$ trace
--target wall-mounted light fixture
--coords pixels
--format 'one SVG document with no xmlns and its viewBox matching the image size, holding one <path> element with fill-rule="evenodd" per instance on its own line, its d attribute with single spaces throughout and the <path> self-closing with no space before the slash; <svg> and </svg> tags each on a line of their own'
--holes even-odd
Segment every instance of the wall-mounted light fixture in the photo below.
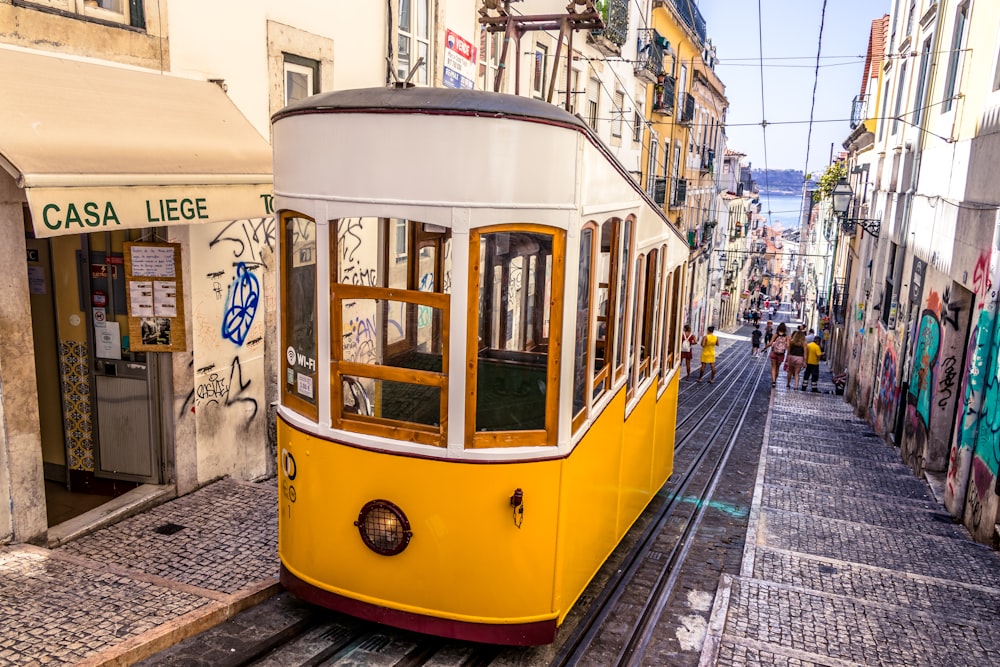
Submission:
<svg viewBox="0 0 1000 667">
<path fill-rule="evenodd" d="M 834 212 L 839 218 L 841 227 L 845 234 L 854 235 L 857 224 L 861 226 L 864 230 L 876 238 L 879 238 L 881 220 L 862 218 L 848 218 L 853 203 L 854 193 L 847 179 L 840 179 L 831 194 Z"/>
</svg>

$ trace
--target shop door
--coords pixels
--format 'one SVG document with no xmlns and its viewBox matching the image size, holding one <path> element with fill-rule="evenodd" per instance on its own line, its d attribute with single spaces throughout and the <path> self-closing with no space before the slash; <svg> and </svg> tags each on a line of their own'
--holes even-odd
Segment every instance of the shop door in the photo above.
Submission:
<svg viewBox="0 0 1000 667">
<path fill-rule="evenodd" d="M 93 340 L 91 373 L 96 411 L 94 430 L 94 450 L 95 477 L 157 484 L 161 482 L 160 467 L 161 450 L 157 354 L 131 351 L 129 346 L 123 255 L 119 235 L 101 235 L 90 236 L 89 262 L 84 271 L 89 295 L 87 312 Z M 106 249 L 95 249 L 94 245 L 101 245 Z"/>
<path fill-rule="evenodd" d="M 49 242 L 43 239 L 26 239 L 30 309 L 31 313 L 42 453 L 45 475 L 46 479 L 65 483 L 67 478 L 64 427 L 62 412 L 54 288 L 52 277 L 52 266 Z"/>
</svg>

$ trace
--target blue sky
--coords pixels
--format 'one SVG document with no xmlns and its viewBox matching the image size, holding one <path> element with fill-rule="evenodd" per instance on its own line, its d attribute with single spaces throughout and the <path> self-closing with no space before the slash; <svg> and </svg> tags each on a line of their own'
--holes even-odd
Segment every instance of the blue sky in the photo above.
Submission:
<svg viewBox="0 0 1000 667">
<path fill-rule="evenodd" d="M 850 131 L 848 122 L 853 98 L 860 93 L 864 61 L 872 21 L 890 10 L 890 0 L 827 0 L 824 17 L 822 0 L 760 0 L 751 3 L 734 0 L 702 0 L 698 3 L 719 61 L 715 69 L 726 88 L 729 107 L 727 118 L 728 147 L 746 154 L 754 169 L 805 169 L 818 175 L 829 164 L 831 142 L 836 156 Z M 807 164 L 807 140 L 814 81 L 816 85 L 815 106 Z M 819 76 L 815 76 L 817 51 L 820 55 Z M 821 16 L 823 20 L 822 50 L 819 46 Z M 762 119 L 767 121 L 766 132 L 761 125 Z"/>
</svg>

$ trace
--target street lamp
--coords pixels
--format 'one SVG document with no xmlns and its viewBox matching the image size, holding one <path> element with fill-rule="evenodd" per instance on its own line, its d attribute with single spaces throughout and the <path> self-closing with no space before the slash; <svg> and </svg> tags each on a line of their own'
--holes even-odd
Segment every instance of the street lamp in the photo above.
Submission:
<svg viewBox="0 0 1000 667">
<path fill-rule="evenodd" d="M 841 226 L 845 234 L 853 235 L 856 225 L 860 225 L 863 229 L 876 238 L 879 237 L 881 221 L 877 219 L 853 218 L 848 217 L 854 195 L 853 191 L 847 180 L 842 178 L 833 189 L 831 195 L 834 213 L 840 218 Z"/>
</svg>

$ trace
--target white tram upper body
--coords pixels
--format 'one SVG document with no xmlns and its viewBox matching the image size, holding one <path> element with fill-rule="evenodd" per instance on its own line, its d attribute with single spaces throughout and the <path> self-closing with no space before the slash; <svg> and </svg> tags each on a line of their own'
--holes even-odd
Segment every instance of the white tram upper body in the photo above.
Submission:
<svg viewBox="0 0 1000 667">
<path fill-rule="evenodd" d="M 389 624 L 463 639 L 516 644 L 547 643 L 590 579 L 671 472 L 676 398 L 676 363 L 686 242 L 580 119 L 545 102 L 502 94 L 442 89 L 380 88 L 329 93 L 304 100 L 275 114 L 273 126 L 275 208 L 280 218 L 279 246 L 282 367 L 279 445 L 281 480 L 279 549 L 285 586 L 305 599 Z"/>
</svg>

